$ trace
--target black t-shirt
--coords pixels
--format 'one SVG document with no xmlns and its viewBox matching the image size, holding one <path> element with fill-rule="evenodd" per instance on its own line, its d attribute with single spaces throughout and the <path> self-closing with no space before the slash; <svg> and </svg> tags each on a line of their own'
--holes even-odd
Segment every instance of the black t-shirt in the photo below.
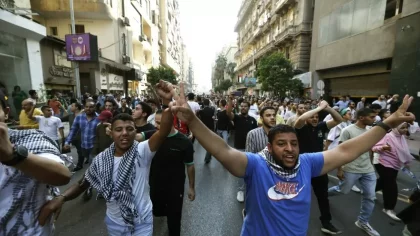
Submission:
<svg viewBox="0 0 420 236">
<path fill-rule="evenodd" d="M 149 123 L 143 126 L 136 126 L 136 132 L 139 133 L 147 131 L 155 130 L 156 128 L 155 126 Z"/>
<path fill-rule="evenodd" d="M 198 111 L 198 115 L 201 120 L 210 130 L 214 130 L 214 118 L 213 120 L 214 112 L 214 108 L 210 107 L 204 107 L 202 110 Z"/>
<path fill-rule="evenodd" d="M 257 121 L 253 117 L 249 116 L 237 115 L 235 114 L 233 121 L 234 122 L 235 132 L 234 147 L 237 149 L 245 149 L 246 145 L 246 138 L 249 131 L 258 127 Z"/>
<path fill-rule="evenodd" d="M 299 129 L 295 129 L 296 131 L 299 144 L 300 154 L 306 153 L 321 152 L 323 151 L 324 143 L 324 135 L 328 130 L 326 123 L 324 121 L 319 123 L 316 127 L 306 124 L 301 128 Z"/>
<path fill-rule="evenodd" d="M 166 187 L 169 185 L 184 186 L 186 177 L 185 170 L 185 165 L 193 164 L 194 160 L 193 157 L 194 151 L 192 142 L 184 135 L 178 131 L 176 134 L 165 139 L 153 158 L 150 170 L 150 185 L 158 187 L 161 186 Z"/>
<path fill-rule="evenodd" d="M 229 126 L 229 121 L 230 123 L 229 117 L 227 115 L 226 110 L 222 110 L 224 111 L 219 111 L 217 114 L 217 119 L 218 117 L 217 124 L 217 130 L 228 130 Z"/>
<path fill-rule="evenodd" d="M 412 204 L 407 207 L 399 213 L 397 215 L 407 226 L 408 230 L 412 233 L 413 236 L 416 235 L 420 235 L 420 200 L 417 200 Z"/>
</svg>

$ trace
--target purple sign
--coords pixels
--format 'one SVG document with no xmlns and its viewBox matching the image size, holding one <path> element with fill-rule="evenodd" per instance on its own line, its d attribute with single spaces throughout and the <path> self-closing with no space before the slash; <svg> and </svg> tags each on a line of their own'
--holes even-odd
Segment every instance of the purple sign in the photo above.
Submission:
<svg viewBox="0 0 420 236">
<path fill-rule="evenodd" d="M 73 34 L 65 35 L 66 48 L 67 56 L 67 60 L 72 61 L 93 61 L 97 60 L 97 45 L 97 37 L 87 33 L 85 34 Z"/>
</svg>

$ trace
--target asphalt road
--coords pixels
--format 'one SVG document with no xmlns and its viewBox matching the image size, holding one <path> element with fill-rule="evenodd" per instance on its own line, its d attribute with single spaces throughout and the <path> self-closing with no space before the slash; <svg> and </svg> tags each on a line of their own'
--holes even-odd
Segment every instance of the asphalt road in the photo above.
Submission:
<svg viewBox="0 0 420 236">
<path fill-rule="evenodd" d="M 196 141 L 195 145 L 196 189 L 196 201 L 190 202 L 185 196 L 184 200 L 182 226 L 182 235 L 191 236 L 223 236 L 240 235 L 242 220 L 241 212 L 243 204 L 236 202 L 236 196 L 237 188 L 242 185 L 242 180 L 232 176 L 216 161 L 212 160 L 210 164 L 204 165 L 205 151 Z M 63 236 L 85 235 L 94 236 L 106 235 L 106 229 L 103 221 L 105 214 L 105 203 L 103 199 L 96 200 L 92 198 L 89 202 L 85 202 L 80 198 L 66 203 L 56 224 L 56 235 Z M 350 194 L 329 198 L 334 225 L 342 230 L 344 235 L 353 236 L 366 235 L 354 225 L 360 208 L 361 195 L 351 192 Z M 382 197 L 379 193 L 375 208 L 370 224 L 383 235 L 390 236 L 401 235 L 403 224 L 390 220 L 382 211 Z M 311 214 L 308 235 L 314 236 L 323 235 L 320 230 L 319 212 L 315 196 L 312 195 L 313 203 L 311 207 Z M 167 235 L 166 218 L 154 218 L 154 235 L 159 236 Z M 400 173 L 398 180 L 400 189 L 413 186 L 415 181 Z M 407 204 L 406 197 L 407 193 L 400 191 L 401 194 L 395 211 L 401 211 Z M 420 163 L 416 161 L 411 169 L 420 176 Z M 83 173 L 79 171 L 74 175 L 70 184 L 72 184 L 80 178 Z M 337 184 L 335 173 L 331 173 L 330 180 L 330 186 Z M 61 187 L 61 191 L 66 189 L 69 185 Z M 76 156 L 74 149 L 71 153 Z"/>
</svg>

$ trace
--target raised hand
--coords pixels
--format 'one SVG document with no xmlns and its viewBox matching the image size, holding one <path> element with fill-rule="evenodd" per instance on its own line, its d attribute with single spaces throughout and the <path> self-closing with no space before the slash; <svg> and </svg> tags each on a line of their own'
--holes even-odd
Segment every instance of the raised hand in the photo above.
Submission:
<svg viewBox="0 0 420 236">
<path fill-rule="evenodd" d="M 175 92 L 173 97 L 175 101 L 170 104 L 170 107 L 172 111 L 178 118 L 179 119 L 188 125 L 191 121 L 193 121 L 196 117 L 194 113 L 190 108 L 185 98 L 185 92 L 184 85 L 182 82 L 180 85 L 180 92 L 179 97 Z"/>
<path fill-rule="evenodd" d="M 323 100 L 319 103 L 319 107 L 323 108 L 324 109 L 328 107 L 329 106 L 328 102 L 327 102 Z"/>
<path fill-rule="evenodd" d="M 405 95 L 405 96 L 401 105 L 392 115 L 382 122 L 388 125 L 392 128 L 396 128 L 397 127 L 401 124 L 405 122 L 409 123 L 415 120 L 415 117 L 413 113 L 407 112 L 407 110 L 411 104 L 412 100 L 413 102 L 413 97 L 408 96 L 410 95 Z"/>
<path fill-rule="evenodd" d="M 156 83 L 156 91 L 159 96 L 163 99 L 171 100 L 176 94 L 174 87 L 171 83 L 162 80 L 161 79 L 157 85 Z"/>
</svg>

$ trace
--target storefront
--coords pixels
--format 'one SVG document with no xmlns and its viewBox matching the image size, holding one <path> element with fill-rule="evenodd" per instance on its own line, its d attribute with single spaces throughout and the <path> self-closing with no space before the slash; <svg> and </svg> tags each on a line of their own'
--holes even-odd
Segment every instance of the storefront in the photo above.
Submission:
<svg viewBox="0 0 420 236">
<path fill-rule="evenodd" d="M 43 63 L 43 69 L 45 89 L 48 97 L 58 92 L 59 92 L 65 97 L 72 97 L 75 92 L 75 88 L 74 71 L 72 67 L 72 64 L 69 60 L 68 62 L 65 47 L 65 41 L 52 37 L 48 36 L 41 40 L 41 55 Z"/>
<path fill-rule="evenodd" d="M 9 103 L 11 107 L 11 117 L 16 117 L 20 110 L 22 100 L 28 95 L 28 91 L 32 89 L 39 90 L 43 87 L 43 79 L 42 64 L 39 41 L 46 36 L 46 31 L 45 27 L 23 17 L 14 14 L 0 8 L 0 86 L 7 94 L 9 98 Z M 39 95 L 41 103 L 44 98 L 42 92 Z M 20 88 L 20 93 L 18 88 Z"/>
</svg>

